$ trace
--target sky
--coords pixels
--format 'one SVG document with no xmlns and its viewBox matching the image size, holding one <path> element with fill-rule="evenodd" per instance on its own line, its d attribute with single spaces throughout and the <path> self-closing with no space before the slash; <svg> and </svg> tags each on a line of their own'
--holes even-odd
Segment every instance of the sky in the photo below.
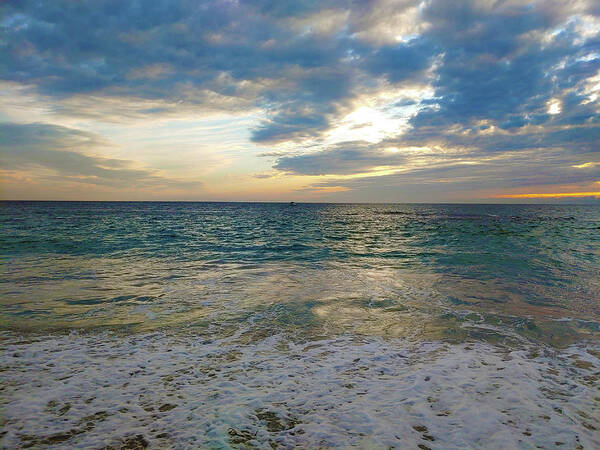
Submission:
<svg viewBox="0 0 600 450">
<path fill-rule="evenodd" d="M 31 200 L 138 200 L 372 202 L 600 202 L 600 4 L 597 0 L 547 1 L 379 0 L 333 1 L 69 0 L 29 1 L 2 1 L 0 12 L 0 198 Z"/>
</svg>

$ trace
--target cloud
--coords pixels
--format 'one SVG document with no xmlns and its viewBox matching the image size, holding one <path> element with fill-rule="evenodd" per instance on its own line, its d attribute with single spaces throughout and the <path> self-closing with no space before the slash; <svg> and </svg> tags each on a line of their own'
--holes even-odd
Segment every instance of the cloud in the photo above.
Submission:
<svg viewBox="0 0 600 450">
<path fill-rule="evenodd" d="M 380 167 L 402 168 L 403 173 L 344 181 L 355 189 L 392 189 L 396 182 L 446 185 L 447 179 L 472 189 L 515 184 L 558 182 L 587 182 L 594 170 L 575 170 L 570 166 L 598 160 L 600 126 L 600 10 L 593 0 L 574 1 L 376 0 L 369 2 L 350 0 L 280 2 L 276 1 L 166 0 L 131 2 L 100 0 L 90 3 L 59 0 L 41 5 L 34 1 L 8 2 L 3 6 L 0 79 L 36 92 L 31 98 L 50 103 L 49 114 L 115 123 L 125 120 L 156 119 L 186 114 L 195 117 L 214 112 L 254 115 L 250 130 L 245 130 L 249 148 L 262 147 L 260 156 L 274 156 L 273 168 L 287 174 L 344 176 L 369 173 Z M 92 156 L 89 150 L 109 145 L 98 136 L 72 129 L 30 124 L 20 131 L 10 130 L 14 139 L 23 134 L 20 154 L 12 143 L 4 159 L 15 167 L 38 165 L 66 175 L 113 184 L 127 172 L 138 184 L 168 183 L 151 170 L 136 168 L 133 162 Z M 376 118 L 365 117 L 361 123 L 344 123 L 344 119 L 380 96 L 391 106 L 381 112 L 396 128 L 369 137 L 346 133 L 344 129 L 377 128 Z M 419 95 L 389 94 L 406 91 L 419 84 Z M 475 176 L 465 161 L 475 163 L 482 176 Z M 429 153 L 404 151 L 411 147 L 428 148 Z"/>
<path fill-rule="evenodd" d="M 253 130 L 251 138 L 253 142 L 275 142 L 306 138 L 318 135 L 319 132 L 329 128 L 329 122 L 322 111 L 314 111 L 310 110 L 306 111 L 298 110 L 293 107 L 283 111 L 279 108 L 276 114 L 272 117 L 263 121 L 258 127 Z"/>
<path fill-rule="evenodd" d="M 422 81 L 424 77 L 424 72 L 431 67 L 433 58 L 437 55 L 439 48 L 427 39 L 423 38 L 415 38 L 406 43 L 396 43 L 392 45 L 387 45 L 376 48 L 371 54 L 366 57 L 365 67 L 372 73 L 378 75 L 385 75 L 389 81 L 396 83 L 401 81 L 414 80 Z"/>
<path fill-rule="evenodd" d="M 79 105 L 83 114 L 91 114 L 83 101 L 75 102 L 71 98 L 92 95 L 103 98 L 129 98 L 133 102 L 164 102 L 166 110 L 160 107 L 140 108 L 135 113 L 164 113 L 173 104 L 195 105 L 198 110 L 208 109 L 261 107 L 265 112 L 265 120 L 251 133 L 254 142 L 279 142 L 283 140 L 297 140 L 322 134 L 330 125 L 332 117 L 345 111 L 344 107 L 369 85 L 371 89 L 377 85 L 373 74 L 396 81 L 414 76 L 427 67 L 431 50 L 419 40 L 405 45 L 376 47 L 359 38 L 363 30 L 373 30 L 380 18 L 377 1 L 367 5 L 361 2 L 334 1 L 325 3 L 303 2 L 281 5 L 272 2 L 184 1 L 164 1 L 133 3 L 104 0 L 88 5 L 59 0 L 40 7 L 33 1 L 13 2 L 5 6 L 3 25 L 4 37 L 1 76 L 4 80 L 35 85 L 39 93 L 64 101 L 66 110 L 77 115 Z M 330 11 L 330 18 L 343 17 L 342 29 L 315 26 L 324 11 Z M 403 10 L 414 8 L 417 3 L 412 1 L 394 5 L 394 17 L 400 17 Z M 122 104 L 126 116 L 132 109 Z"/>
<path fill-rule="evenodd" d="M 0 123 L 0 134 L 4 137 L 0 149 L 0 159 L 3 171 L 15 171 L 46 170 L 45 178 L 64 181 L 116 187 L 161 188 L 172 187 L 181 188 L 201 186 L 199 182 L 190 183 L 158 176 L 153 170 L 135 168 L 134 161 L 93 156 L 86 153 L 110 144 L 102 138 L 92 133 L 49 124 L 37 123 L 28 124 Z"/>
<path fill-rule="evenodd" d="M 268 179 L 277 176 L 277 174 L 275 173 L 257 173 L 252 175 L 254 176 L 252 177 L 259 179 Z"/>
<path fill-rule="evenodd" d="M 334 40 L 327 40 L 311 35 L 299 35 L 284 27 L 281 17 L 315 10 L 309 6 L 290 9 L 284 14 L 285 7 L 278 7 L 279 14 L 266 5 L 220 1 L 204 2 L 164 1 L 141 3 L 116 2 L 108 0 L 86 5 L 65 1 L 53 2 L 40 7 L 34 2 L 15 2 L 5 7 L 3 26 L 4 35 L 1 77 L 6 80 L 35 85 L 40 93 L 66 100 L 74 96 L 127 97 L 171 103 L 184 102 L 202 108 L 220 108 L 227 103 L 233 109 L 248 105 L 247 101 L 262 105 L 270 111 L 271 119 L 256 132 L 256 140 L 278 139 L 288 126 L 293 136 L 299 128 L 324 128 L 323 110 L 318 105 L 348 95 L 343 83 L 347 76 L 341 71 L 314 70 L 331 67 L 344 53 L 343 45 Z M 288 111 L 297 111 L 308 106 L 315 110 L 314 119 L 305 118 L 295 127 L 291 126 Z M 269 123 L 273 123 L 274 131 L 268 132 Z M 148 114 L 161 111 L 150 109 Z M 296 92 L 304 93 L 296 99 Z"/>
<path fill-rule="evenodd" d="M 390 143 L 378 144 L 350 142 L 308 154 L 282 156 L 276 162 L 273 168 L 296 175 L 330 175 L 325 180 L 311 183 L 306 189 L 320 190 L 329 189 L 328 193 L 339 192 L 352 192 L 351 196 L 334 198 L 361 201 L 429 201 L 433 198 L 448 201 L 458 198 L 487 198 L 480 192 L 492 190 L 498 191 L 536 186 L 569 186 L 576 191 L 593 190 L 589 186 L 600 178 L 600 170 L 592 163 L 577 165 L 574 161 L 587 161 L 598 156 L 597 149 L 571 153 L 560 147 L 534 148 L 524 148 L 516 137 L 514 149 L 498 149 L 493 152 L 476 146 L 472 149 L 466 148 L 418 147 L 408 148 L 386 147 Z"/>
<path fill-rule="evenodd" d="M 408 133 L 396 139 L 389 139 L 381 145 L 417 145 L 440 146 L 448 148 L 460 148 L 471 153 L 472 157 L 480 157 L 507 152 L 552 149 L 561 149 L 565 155 L 572 155 L 598 152 L 597 143 L 600 139 L 600 126 L 589 124 L 590 125 L 554 127 L 526 127 L 514 133 L 510 130 L 483 128 L 464 128 L 424 127 L 413 129 Z M 543 157 L 542 152 L 539 157 Z"/>
<path fill-rule="evenodd" d="M 407 160 L 408 167 L 404 170 L 383 175 L 364 173 L 362 177 L 351 178 L 335 177 L 310 185 L 314 187 L 328 187 L 335 186 L 348 188 L 356 193 L 369 196 L 375 194 L 380 188 L 382 195 L 385 191 L 408 192 L 426 194 L 425 198 L 431 198 L 431 194 L 438 196 L 456 192 L 475 193 L 482 190 L 494 190 L 523 187 L 550 185 L 572 185 L 584 187 L 593 184 L 600 175 L 598 171 L 582 171 L 570 166 L 571 158 L 559 150 L 547 151 L 542 155 L 535 150 L 501 154 L 482 160 L 459 159 L 457 155 L 449 155 L 445 158 L 439 154 L 422 158 L 419 164 Z M 379 200 L 391 200 L 383 196 Z"/>
<path fill-rule="evenodd" d="M 280 157 L 275 163 L 274 168 L 279 170 L 302 175 L 327 175 L 331 174 L 344 175 L 365 172 L 376 167 L 402 164 L 407 159 L 403 154 L 386 152 L 382 149 L 378 149 L 366 142 L 347 142 L 318 152 Z"/>
<path fill-rule="evenodd" d="M 280 151 L 272 151 L 270 152 L 266 152 L 260 153 L 256 156 L 261 157 L 278 157 L 286 155 L 286 152 Z"/>
<path fill-rule="evenodd" d="M 580 83 L 600 70 L 600 58 L 591 51 L 597 43 L 600 33 L 584 40 L 566 21 L 574 11 L 544 2 L 525 4 L 514 2 L 500 3 L 490 7 L 484 2 L 459 1 L 455 2 L 431 1 L 423 11 L 423 17 L 431 23 L 427 36 L 442 47 L 442 56 L 435 73 L 435 103 L 425 108 L 411 120 L 414 127 L 459 125 L 467 126 L 481 120 L 492 121 L 504 129 L 518 128 L 531 123 L 544 123 L 551 118 L 546 114 L 547 102 L 556 96 L 573 95 L 564 90 L 581 87 Z M 582 104 L 584 98 L 575 96 L 571 105 L 570 118 L 583 113 L 579 120 L 590 119 L 597 123 L 599 117 Z"/>
</svg>

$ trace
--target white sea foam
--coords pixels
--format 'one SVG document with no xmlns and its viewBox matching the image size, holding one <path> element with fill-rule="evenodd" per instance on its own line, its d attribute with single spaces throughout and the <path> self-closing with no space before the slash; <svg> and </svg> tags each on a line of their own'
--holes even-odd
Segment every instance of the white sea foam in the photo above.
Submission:
<svg viewBox="0 0 600 450">
<path fill-rule="evenodd" d="M 284 335 L 269 336 L 244 344 L 241 331 L 225 339 L 206 340 L 203 336 L 154 334 L 121 336 L 99 333 L 46 336 L 32 339 L 12 334 L 3 334 L 4 350 L 1 356 L 3 421 L 1 445 L 7 449 L 23 446 L 88 447 L 118 446 L 135 436 L 154 447 L 178 448 L 256 446 L 346 447 L 351 446 L 375 448 L 426 446 L 432 448 L 526 448 L 554 446 L 600 448 L 600 393 L 598 383 L 600 364 L 597 344 L 579 344 L 561 351 L 533 345 L 511 348 L 482 343 L 453 344 L 372 337 L 341 336 L 299 343 Z"/>
</svg>

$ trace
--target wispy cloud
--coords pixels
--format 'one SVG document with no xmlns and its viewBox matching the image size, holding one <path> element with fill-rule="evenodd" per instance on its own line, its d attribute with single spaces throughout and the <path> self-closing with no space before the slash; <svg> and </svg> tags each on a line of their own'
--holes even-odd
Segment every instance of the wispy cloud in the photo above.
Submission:
<svg viewBox="0 0 600 450">
<path fill-rule="evenodd" d="M 43 176 L 47 179 L 57 179 L 72 182 L 126 188 L 134 187 L 147 188 L 164 188 L 173 187 L 188 188 L 201 186 L 201 182 L 186 182 L 159 176 L 156 171 L 136 167 L 133 161 L 94 156 L 93 152 L 109 144 L 106 140 L 92 133 L 58 126 L 38 123 L 28 124 L 0 123 L 0 133 L 3 137 L 3 144 L 0 150 L 0 159 L 3 171 L 34 171 L 44 169 Z"/>
</svg>

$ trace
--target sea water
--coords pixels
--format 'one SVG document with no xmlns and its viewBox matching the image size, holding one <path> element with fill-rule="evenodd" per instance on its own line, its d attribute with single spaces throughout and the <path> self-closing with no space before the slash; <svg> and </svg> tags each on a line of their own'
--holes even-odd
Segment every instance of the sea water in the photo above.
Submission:
<svg viewBox="0 0 600 450">
<path fill-rule="evenodd" d="M 212 448 L 341 447 L 380 448 L 533 448 L 537 447 L 600 448 L 600 207 L 594 206 L 504 205 L 297 204 L 137 202 L 4 202 L 0 204 L 1 281 L 0 444 L 4 447 Z"/>
</svg>

